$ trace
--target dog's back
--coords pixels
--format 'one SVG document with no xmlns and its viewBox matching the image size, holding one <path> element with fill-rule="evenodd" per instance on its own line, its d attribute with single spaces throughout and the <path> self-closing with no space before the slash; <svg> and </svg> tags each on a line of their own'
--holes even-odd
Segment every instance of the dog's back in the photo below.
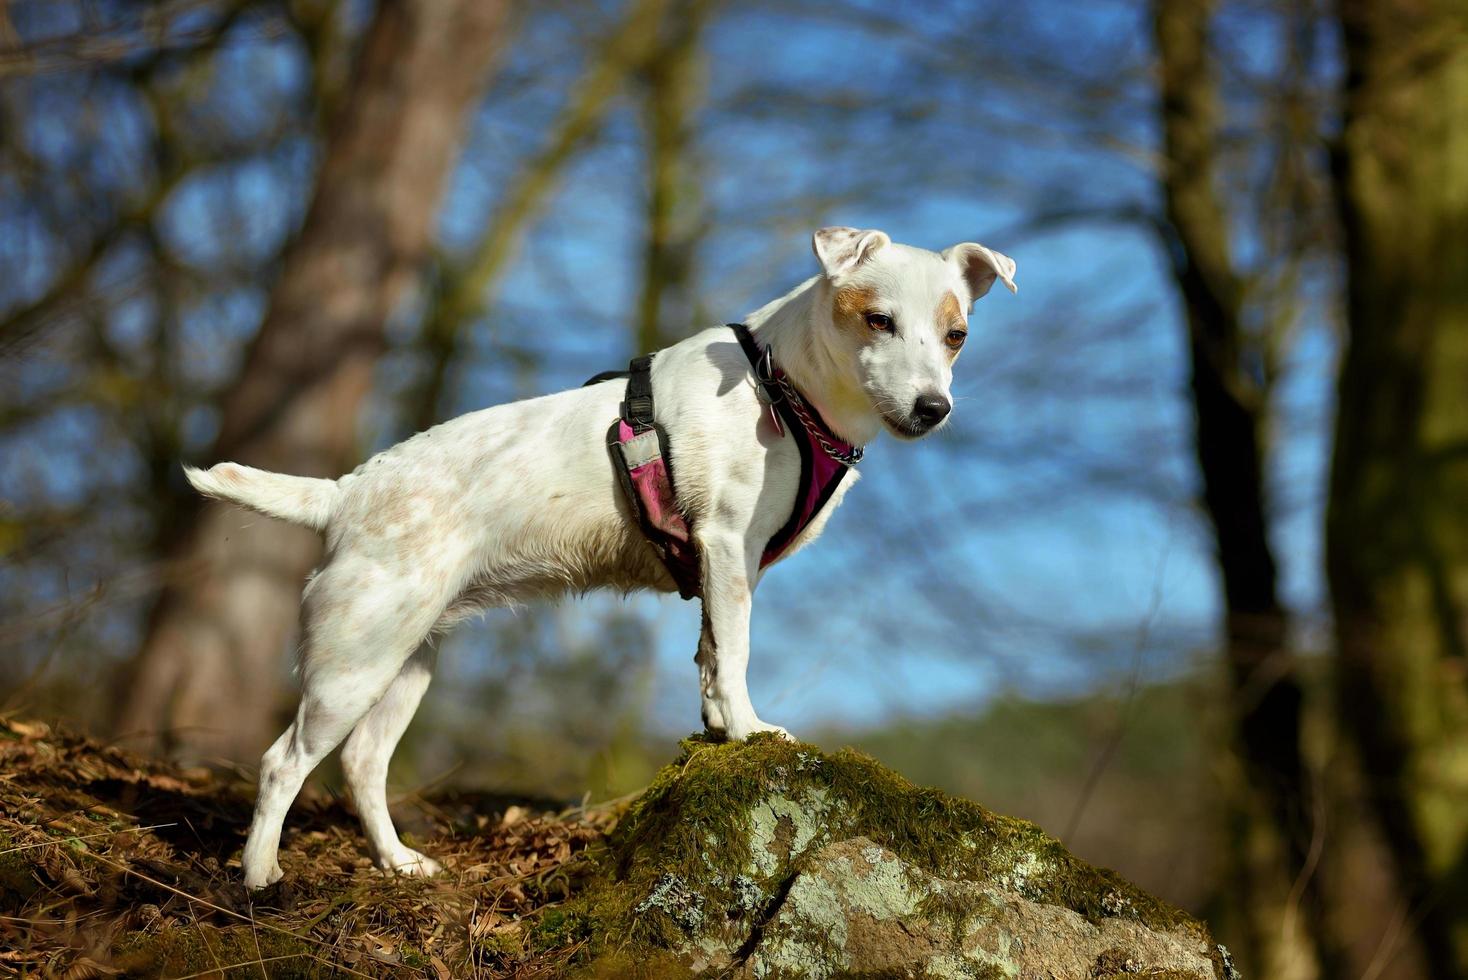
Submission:
<svg viewBox="0 0 1468 980">
<path fill-rule="evenodd" d="M 432 583 L 445 612 L 439 630 L 485 607 L 606 585 L 623 589 L 672 587 L 671 579 L 641 538 L 606 458 L 605 431 L 620 402 L 621 383 L 611 382 L 475 411 L 448 421 L 381 452 L 336 481 L 272 473 L 233 463 L 220 463 L 207 471 L 185 468 L 190 481 L 201 493 L 324 532 L 329 557 L 312 581 L 308 603 L 323 591 L 331 563 L 370 561 L 384 577 L 407 576 Z"/>
</svg>

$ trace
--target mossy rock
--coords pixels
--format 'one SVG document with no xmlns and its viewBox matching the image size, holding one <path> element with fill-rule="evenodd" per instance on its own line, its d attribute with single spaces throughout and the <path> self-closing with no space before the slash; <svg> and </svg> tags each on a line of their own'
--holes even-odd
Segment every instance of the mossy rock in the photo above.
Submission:
<svg viewBox="0 0 1468 980">
<path fill-rule="evenodd" d="M 827 755 L 815 747 L 762 735 L 742 744 L 715 744 L 693 738 L 630 809 L 593 862 L 585 889 L 548 930 L 563 943 L 571 926 L 588 941 L 583 966 L 592 975 L 639 975 L 638 965 L 657 963 L 658 976 L 670 976 L 670 962 L 683 972 L 760 978 L 870 976 L 963 978 L 1149 976 L 1180 980 L 1234 980 L 1236 974 L 1204 925 L 1109 872 L 1079 860 L 1030 822 L 999 816 L 969 801 L 917 786 L 850 749 Z"/>
</svg>

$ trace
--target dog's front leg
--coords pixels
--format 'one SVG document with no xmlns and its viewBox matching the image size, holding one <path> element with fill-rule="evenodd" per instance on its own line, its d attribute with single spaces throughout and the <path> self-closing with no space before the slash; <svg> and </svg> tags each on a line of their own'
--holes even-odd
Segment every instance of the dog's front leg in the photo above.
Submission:
<svg viewBox="0 0 1468 980">
<path fill-rule="evenodd" d="M 746 676 L 749 654 L 749 628 L 753 586 L 757 573 L 758 555 L 751 555 L 743 536 L 723 535 L 705 537 L 701 542 L 704 569 L 702 629 L 696 661 L 699 666 L 703 721 L 709 732 L 737 741 L 759 732 L 775 732 L 789 738 L 784 728 L 762 722 L 756 715 L 747 691 Z"/>
</svg>

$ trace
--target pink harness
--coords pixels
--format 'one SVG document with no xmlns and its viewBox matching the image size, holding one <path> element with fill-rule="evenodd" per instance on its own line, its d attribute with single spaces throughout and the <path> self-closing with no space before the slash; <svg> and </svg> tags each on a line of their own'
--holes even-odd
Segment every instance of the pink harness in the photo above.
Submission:
<svg viewBox="0 0 1468 980">
<path fill-rule="evenodd" d="M 672 456 L 665 431 L 655 420 L 650 376 L 651 354 L 633 359 L 627 372 L 603 372 L 586 383 L 590 384 L 625 376 L 628 382 L 619 420 L 612 424 L 607 440 L 610 455 L 628 501 L 642 529 L 677 584 L 681 596 L 686 599 L 701 595 L 701 562 L 689 518 L 678 508 Z M 800 479 L 790 518 L 765 545 L 760 564 L 761 569 L 778 559 L 826 505 L 850 468 L 862 459 L 863 450 L 838 438 L 772 361 L 770 349 L 761 349 L 745 324 L 730 324 L 749 359 L 762 398 L 786 433 L 795 439 L 801 458 Z"/>
</svg>

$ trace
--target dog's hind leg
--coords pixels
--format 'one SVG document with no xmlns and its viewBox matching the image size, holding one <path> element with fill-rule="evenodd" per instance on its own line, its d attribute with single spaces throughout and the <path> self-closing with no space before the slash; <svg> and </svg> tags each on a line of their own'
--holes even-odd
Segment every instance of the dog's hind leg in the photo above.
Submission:
<svg viewBox="0 0 1468 980">
<path fill-rule="evenodd" d="M 440 597 L 398 580 L 380 568 L 332 563 L 317 576 L 308 590 L 302 671 L 302 697 L 293 723 L 262 758 L 257 803 L 242 859 L 246 887 L 259 888 L 279 879 L 278 850 L 284 816 L 308 775 L 381 699 L 444 608 Z M 383 601 L 386 596 L 397 598 L 397 602 Z"/>
<path fill-rule="evenodd" d="M 436 862 L 401 843 L 394 826 L 387 805 L 386 780 L 390 759 L 431 680 L 437 653 L 427 646 L 422 646 L 405 664 L 386 692 L 354 728 L 343 749 L 342 764 L 351 797 L 356 807 L 377 866 L 383 870 L 412 875 L 430 875 L 442 870 Z"/>
</svg>

